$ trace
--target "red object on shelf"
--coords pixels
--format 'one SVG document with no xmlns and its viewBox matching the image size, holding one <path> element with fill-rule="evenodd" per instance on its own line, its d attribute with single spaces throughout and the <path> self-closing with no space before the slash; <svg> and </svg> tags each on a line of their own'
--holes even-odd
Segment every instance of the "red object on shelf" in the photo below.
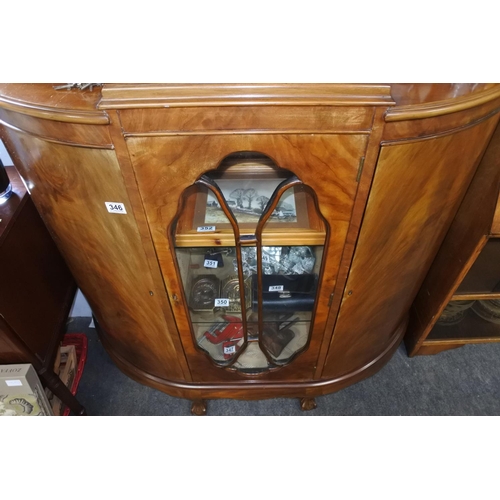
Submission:
<svg viewBox="0 0 500 500">
<path fill-rule="evenodd" d="M 222 323 L 216 323 L 204 333 L 205 338 L 214 344 L 220 344 L 221 342 L 231 340 L 237 341 L 243 338 L 243 326 L 241 318 L 227 315 L 223 315 L 222 318 L 226 321 Z"/>
<path fill-rule="evenodd" d="M 85 363 L 87 358 L 88 344 L 88 340 L 86 335 L 82 333 L 72 333 L 70 334 L 65 334 L 62 341 L 62 346 L 67 346 L 71 345 L 75 346 L 77 361 L 77 371 L 71 388 L 70 389 L 73 395 L 76 395 L 77 389 L 82 376 Z M 69 416 L 70 410 L 67 406 L 64 411 L 63 416 Z"/>
</svg>

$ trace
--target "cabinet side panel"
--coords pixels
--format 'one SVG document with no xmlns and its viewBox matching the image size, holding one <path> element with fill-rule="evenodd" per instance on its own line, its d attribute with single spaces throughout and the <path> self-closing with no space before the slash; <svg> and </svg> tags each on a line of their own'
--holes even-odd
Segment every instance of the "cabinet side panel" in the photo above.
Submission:
<svg viewBox="0 0 500 500">
<path fill-rule="evenodd" d="M 474 174 L 480 158 L 497 122 L 496 116 L 473 127 L 454 134 L 406 144 L 387 145 L 382 148 L 359 239 L 323 375 L 329 377 L 338 376 L 367 365 L 389 344 L 398 325 L 403 321 L 432 262 Z"/>
<path fill-rule="evenodd" d="M 36 205 L 73 274 L 108 338 L 108 344 L 122 356 L 140 369 L 164 378 L 183 379 L 172 338 L 177 333 L 168 331 L 157 295 L 149 293 L 155 290 L 137 226 L 114 151 L 74 147 L 46 142 L 30 135 L 5 128 L 3 137 L 10 153 L 29 188 Z M 114 214 L 107 211 L 105 202 L 123 202 L 128 214 Z"/>
<path fill-rule="evenodd" d="M 410 355 L 414 354 L 425 339 L 456 289 L 460 284 L 485 244 L 490 231 L 500 184 L 500 126 L 497 127 L 455 218 L 413 304 L 413 317 L 416 319 L 411 321 L 405 338 L 406 345 Z"/>
</svg>

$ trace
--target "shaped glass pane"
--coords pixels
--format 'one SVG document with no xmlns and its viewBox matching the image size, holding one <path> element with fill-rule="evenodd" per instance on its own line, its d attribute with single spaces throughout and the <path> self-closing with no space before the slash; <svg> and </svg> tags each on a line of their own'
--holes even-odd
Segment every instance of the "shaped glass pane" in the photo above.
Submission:
<svg viewBox="0 0 500 500">
<path fill-rule="evenodd" d="M 325 225 L 315 206 L 315 201 L 309 190 L 290 172 L 279 168 L 267 157 L 258 154 L 240 153 L 228 157 L 218 169 L 207 173 L 186 190 L 180 204 L 181 209 L 173 230 L 174 245 L 194 341 L 216 364 L 250 373 L 255 373 L 286 364 L 307 347 L 315 306 L 319 272 L 326 235 Z M 259 262 L 263 273 L 259 279 Z"/>
<path fill-rule="evenodd" d="M 280 365 L 287 363 L 307 346 L 310 336 L 325 242 L 325 234 L 301 228 L 290 232 L 288 236 L 282 236 L 283 246 L 262 246 L 262 288 L 260 294 L 262 298 L 262 335 L 261 344 L 275 364 Z M 279 217 L 298 218 L 298 208 L 310 220 L 309 211 L 314 211 L 314 220 L 321 221 L 320 217 L 317 213 L 312 195 L 308 189 L 300 185 L 287 189 L 277 203 L 273 213 Z M 258 277 L 254 274 L 252 284 L 253 298 L 252 307 L 258 310 Z M 264 227 L 262 238 L 266 242 L 268 231 L 274 231 L 273 219 L 269 218 Z"/>
</svg>

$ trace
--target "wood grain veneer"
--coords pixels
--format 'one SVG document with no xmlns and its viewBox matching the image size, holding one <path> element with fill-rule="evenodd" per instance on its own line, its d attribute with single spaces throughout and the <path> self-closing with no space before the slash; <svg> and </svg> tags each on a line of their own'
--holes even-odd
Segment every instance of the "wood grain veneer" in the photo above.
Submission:
<svg viewBox="0 0 500 500">
<path fill-rule="evenodd" d="M 49 227 L 74 276 L 97 318 L 101 321 L 108 335 L 113 338 L 117 349 L 139 366 L 146 367 L 153 373 L 174 378 L 182 378 L 182 371 L 157 298 L 149 293 L 154 287 L 135 219 L 132 210 L 126 215 L 110 216 L 105 207 L 105 201 L 120 201 L 130 208 L 130 203 L 115 154 L 111 151 L 80 148 L 50 143 L 23 133 L 5 129 L 5 141 L 8 147 L 16 150 L 18 157 L 17 167 L 31 188 L 32 197 L 40 213 Z M 151 358 L 150 351 L 156 353 Z"/>
<path fill-rule="evenodd" d="M 471 184 L 454 220 L 415 300 L 412 310 L 412 320 L 405 339 L 407 350 L 411 356 L 418 353 L 420 347 L 425 340 L 444 308 L 455 292 L 488 240 L 500 187 L 500 126 L 497 126 Z M 493 127 L 498 123 L 498 116 L 489 119 Z M 484 139 L 489 140 L 493 130 L 484 133 Z"/>
<path fill-rule="evenodd" d="M 176 258 L 168 238 L 168 232 L 177 212 L 179 199 L 183 192 L 202 174 L 217 167 L 227 155 L 234 151 L 257 151 L 272 156 L 277 165 L 294 173 L 307 185 L 314 185 L 322 214 L 331 224 L 330 237 L 324 258 L 326 263 L 318 300 L 320 305 L 317 310 L 310 347 L 294 364 L 293 370 L 289 367 L 279 371 L 292 372 L 289 376 L 310 378 L 328 314 L 329 297 L 335 286 L 339 263 L 350 218 L 357 186 L 356 178 L 360 159 L 366 149 L 366 135 L 327 136 L 291 135 L 285 136 L 276 135 L 218 136 L 200 137 L 128 138 L 127 141 L 149 223 L 158 258 L 174 309 L 177 323 L 187 357 L 191 360 L 193 377 L 204 380 L 225 376 L 219 368 L 214 368 L 205 355 L 196 349 L 191 335 L 182 286 L 176 271 Z M 323 183 L 320 187 L 314 182 L 317 171 L 322 171 Z M 172 176 L 171 171 L 183 171 L 183 176 Z"/>
<path fill-rule="evenodd" d="M 325 376 L 339 376 L 351 369 L 354 358 L 360 366 L 365 365 L 391 338 L 396 327 L 410 307 L 449 227 L 475 172 L 482 153 L 496 125 L 498 116 L 470 128 L 447 136 L 405 144 L 386 145 L 382 147 L 353 263 L 351 267 L 325 368 Z"/>
<path fill-rule="evenodd" d="M 497 171 L 480 158 L 492 158 L 487 148 L 500 114 L 500 84 L 107 84 L 90 92 L 54 91 L 51 84 L 0 84 L 0 131 L 11 157 L 32 192 L 33 200 L 94 312 L 103 343 L 119 367 L 136 380 L 176 396 L 202 401 L 210 397 L 260 398 L 282 396 L 310 398 L 338 390 L 376 372 L 390 358 L 404 334 L 411 306 L 420 288 L 439 261 L 440 246 L 456 224 L 473 234 L 485 233 L 459 222 L 480 197 L 478 185 L 485 185 L 492 208 L 486 217 L 491 223 L 498 192 L 494 193 Z M 328 237 L 309 347 L 286 366 L 254 376 L 218 367 L 194 343 L 173 245 L 172 226 L 179 214 L 183 192 L 203 174 L 219 167 L 230 154 L 241 151 L 260 152 L 281 168 L 287 169 L 312 189 L 328 228 L 315 232 Z M 105 200 L 125 203 L 127 215 L 111 215 L 105 210 Z M 431 339 L 419 341 L 424 353 L 433 353 L 450 348 L 450 343 L 431 344 Z M 422 324 L 422 312 L 410 317 L 409 332 Z M 186 233 L 180 236 L 186 245 L 193 237 Z M 474 251 L 479 251 L 480 239 L 474 238 Z M 222 237 L 209 242 L 222 246 Z"/>
<path fill-rule="evenodd" d="M 295 133 L 370 133 L 375 107 L 365 106 L 316 106 L 312 107 L 292 105 L 284 107 L 275 106 L 222 106 L 156 109 L 153 113 L 148 109 L 133 109 L 119 112 L 123 129 L 126 136 L 197 135 L 220 134 L 224 132 L 232 134 L 257 133 L 272 134 Z"/>
</svg>

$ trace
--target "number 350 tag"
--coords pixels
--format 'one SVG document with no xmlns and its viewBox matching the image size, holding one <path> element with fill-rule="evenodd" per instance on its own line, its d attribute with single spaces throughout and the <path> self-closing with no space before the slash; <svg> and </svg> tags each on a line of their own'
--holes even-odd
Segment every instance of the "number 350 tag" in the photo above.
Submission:
<svg viewBox="0 0 500 500">
<path fill-rule="evenodd" d="M 106 207 L 108 211 L 108 212 L 112 213 L 127 214 L 125 207 L 123 203 L 113 202 L 105 202 Z"/>
</svg>

